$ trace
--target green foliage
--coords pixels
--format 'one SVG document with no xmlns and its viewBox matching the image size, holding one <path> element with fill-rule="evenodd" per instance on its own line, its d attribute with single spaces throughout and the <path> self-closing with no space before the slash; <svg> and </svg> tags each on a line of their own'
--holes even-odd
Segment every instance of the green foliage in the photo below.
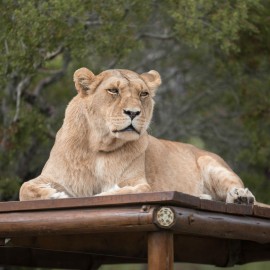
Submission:
<svg viewBox="0 0 270 270">
<path fill-rule="evenodd" d="M 242 30 L 256 33 L 258 30 L 254 24 L 249 19 L 249 14 L 250 10 L 254 11 L 261 7 L 259 0 L 251 0 L 223 1 L 196 0 L 184 1 L 170 0 L 171 9 L 168 12 L 175 21 L 175 30 L 179 39 L 183 39 L 197 47 L 203 42 L 208 42 L 217 46 L 227 53 L 232 50 L 237 52 L 239 48 L 237 44 L 240 38 L 239 34 Z"/>
<path fill-rule="evenodd" d="M 122 57 L 136 46 L 136 38 L 133 34 L 134 28 L 128 25 L 134 14 L 128 15 L 134 11 L 140 12 L 136 18 L 140 20 L 138 25 L 143 23 L 147 13 L 149 4 L 138 1 L 104 1 L 56 0 L 36 1 L 21 0 L 17 1 L 1 1 L 0 8 L 2 10 L 0 43 L 4 45 L 0 60 L 1 60 L 1 74 L 9 75 L 14 73 L 15 71 L 24 75 L 36 72 L 38 68 L 43 66 L 47 58 L 47 54 L 61 48 L 67 51 L 75 58 L 81 60 L 94 54 L 105 54 L 109 57 Z M 122 22 L 126 20 L 126 24 Z"/>
<path fill-rule="evenodd" d="M 21 180 L 16 178 L 17 177 L 11 178 L 3 178 L 2 176 L 0 183 L 0 199 L 1 201 L 12 200 L 16 200 L 17 198 L 17 193 L 20 186 L 22 184 Z"/>
</svg>

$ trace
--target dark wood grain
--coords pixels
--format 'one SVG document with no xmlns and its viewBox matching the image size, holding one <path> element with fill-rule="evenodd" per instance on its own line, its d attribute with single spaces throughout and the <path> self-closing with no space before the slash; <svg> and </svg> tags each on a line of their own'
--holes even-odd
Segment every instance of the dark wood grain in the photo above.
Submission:
<svg viewBox="0 0 270 270">
<path fill-rule="evenodd" d="M 208 200 L 201 199 L 200 201 L 200 205 L 199 209 L 204 210 L 216 212 L 219 212 L 226 213 L 226 204 L 224 202 Z"/>
<path fill-rule="evenodd" d="M 254 216 L 262 217 L 265 218 L 270 219 L 270 208 L 268 208 L 261 206 L 254 205 L 253 212 Z"/>
<path fill-rule="evenodd" d="M 252 216 L 253 214 L 253 205 L 249 205 L 237 204 L 229 203 L 227 204 L 226 205 L 226 212 L 230 214 L 241 215 L 245 215 Z"/>
<path fill-rule="evenodd" d="M 174 192 L 173 191 L 172 196 L 173 194 L 172 205 L 174 205 L 191 208 L 200 208 L 200 199 L 197 197 L 189 195 L 184 193 L 178 192 Z"/>
<path fill-rule="evenodd" d="M 174 227 L 170 228 L 176 233 L 194 235 L 200 235 L 206 237 L 211 237 L 233 239 L 245 240 L 249 240 L 257 242 L 264 243 L 270 242 L 270 220 L 255 217 L 243 216 L 231 215 L 220 213 L 216 213 L 196 210 L 177 207 L 173 207 L 174 211 L 176 214 L 176 221 Z"/>
</svg>

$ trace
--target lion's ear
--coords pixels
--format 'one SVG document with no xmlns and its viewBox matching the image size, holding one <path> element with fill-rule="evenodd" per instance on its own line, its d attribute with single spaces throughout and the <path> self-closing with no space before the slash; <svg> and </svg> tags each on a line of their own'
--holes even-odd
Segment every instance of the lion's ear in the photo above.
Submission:
<svg viewBox="0 0 270 270">
<path fill-rule="evenodd" d="M 156 71 L 155 70 L 151 70 L 150 72 L 144 73 L 140 75 L 143 79 L 149 88 L 154 92 L 161 84 L 161 79 L 160 74 Z"/>
<path fill-rule="evenodd" d="M 74 82 L 75 82 L 75 86 L 79 94 L 86 95 L 89 90 L 91 90 L 90 87 L 91 83 L 93 83 L 95 79 L 95 75 L 89 70 L 88 69 L 83 67 L 75 71 L 73 78 Z"/>
</svg>

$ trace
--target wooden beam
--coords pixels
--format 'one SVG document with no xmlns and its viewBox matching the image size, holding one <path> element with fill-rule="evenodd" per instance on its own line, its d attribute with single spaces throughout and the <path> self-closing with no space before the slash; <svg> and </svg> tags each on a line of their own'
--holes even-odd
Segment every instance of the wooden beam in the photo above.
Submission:
<svg viewBox="0 0 270 270">
<path fill-rule="evenodd" d="M 10 213 L 0 213 L 0 238 L 6 238 L 20 236 L 62 234 L 78 234 L 102 232 L 114 232 L 137 231 L 154 231 L 158 229 L 153 222 L 153 217 L 154 207 L 148 208 L 144 210 L 139 206 L 133 207 L 123 207 L 88 209 L 76 209 L 66 210 L 58 209 L 46 211 L 30 211 Z"/>
<path fill-rule="evenodd" d="M 230 215 L 221 213 L 215 213 L 177 207 L 170 207 L 175 214 L 175 223 L 171 228 L 175 233 L 192 235 L 197 236 L 211 237 L 231 239 L 246 240 L 262 243 L 270 243 L 270 220 L 255 217 L 243 216 Z M 157 217 L 155 217 L 155 222 L 158 226 L 162 227 L 159 223 Z"/>
<path fill-rule="evenodd" d="M 173 238 L 173 233 L 168 231 L 161 231 L 159 232 L 152 232 L 148 234 L 148 270 L 173 270 L 174 257 Z"/>
</svg>

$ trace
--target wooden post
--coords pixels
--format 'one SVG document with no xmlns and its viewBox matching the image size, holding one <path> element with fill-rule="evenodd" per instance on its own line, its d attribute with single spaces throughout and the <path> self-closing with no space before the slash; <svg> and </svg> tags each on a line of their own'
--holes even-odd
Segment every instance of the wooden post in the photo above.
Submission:
<svg viewBox="0 0 270 270">
<path fill-rule="evenodd" d="M 174 257 L 173 238 L 173 233 L 170 231 L 160 231 L 158 232 L 150 232 L 148 235 L 148 270 L 173 270 Z"/>
</svg>

